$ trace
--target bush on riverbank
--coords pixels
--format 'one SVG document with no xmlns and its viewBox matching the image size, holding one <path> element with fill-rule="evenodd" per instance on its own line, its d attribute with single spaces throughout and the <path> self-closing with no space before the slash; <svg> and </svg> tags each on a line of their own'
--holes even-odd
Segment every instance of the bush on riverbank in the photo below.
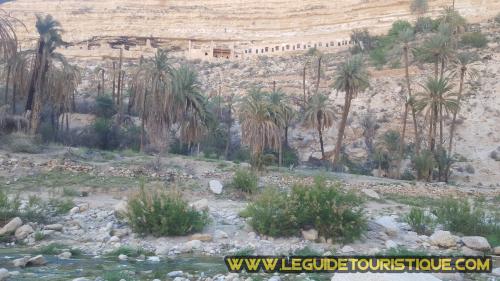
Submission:
<svg viewBox="0 0 500 281">
<path fill-rule="evenodd" d="M 230 186 L 236 189 L 250 194 L 255 193 L 258 189 L 258 178 L 256 174 L 249 170 L 246 170 L 240 169 L 236 171 L 231 183 L 230 182 Z"/>
<path fill-rule="evenodd" d="M 182 197 L 180 193 L 172 191 L 171 192 L 153 191 L 146 190 L 142 186 L 140 192 L 128 200 L 128 211 L 127 216 L 132 229 L 136 232 L 142 234 L 151 234 L 155 236 L 169 236 L 184 235 L 200 231 L 209 221 L 207 212 L 200 212 L 189 206 L 187 202 Z"/>
<path fill-rule="evenodd" d="M 268 189 L 252 202 L 243 213 L 250 218 L 250 225 L 259 233 L 272 236 L 288 236 L 299 235 L 300 230 L 312 227 L 316 229 L 320 236 L 338 241 L 352 241 L 359 237 L 365 228 L 366 222 L 362 213 L 361 199 L 353 193 L 341 190 L 339 184 L 327 185 L 324 179 L 317 178 L 312 186 L 300 185 L 294 186 L 290 194 L 273 189 Z"/>
</svg>

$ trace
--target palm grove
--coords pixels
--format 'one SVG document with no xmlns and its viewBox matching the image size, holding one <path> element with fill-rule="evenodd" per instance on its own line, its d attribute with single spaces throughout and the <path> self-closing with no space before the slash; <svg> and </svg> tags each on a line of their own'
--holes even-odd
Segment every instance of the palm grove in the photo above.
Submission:
<svg viewBox="0 0 500 281">
<path fill-rule="evenodd" d="M 476 76 L 474 65 L 477 61 L 476 55 L 465 48 L 466 22 L 453 8 L 446 8 L 438 19 L 420 17 L 414 25 L 404 21 L 397 21 L 386 36 L 372 36 L 365 30 L 354 30 L 351 37 L 356 44 L 344 61 L 335 67 L 332 83 L 328 89 L 319 87 L 329 56 L 313 48 L 305 54 L 306 62 L 301 68 L 303 93 L 297 98 L 274 86 L 271 91 L 261 88 L 249 89 L 245 96 L 215 94 L 210 96 L 205 95 L 197 73 L 185 64 L 173 63 L 166 50 L 158 49 L 154 57 L 138 60 L 126 68 L 120 51 L 120 57 L 109 67 L 102 66 L 94 69 L 97 96 L 93 112 L 97 117 L 92 126 L 76 135 L 69 128 L 70 113 L 74 111 L 82 69 L 69 63 L 56 49 L 67 44 L 62 40 L 60 23 L 49 15 L 37 17 L 36 26 L 38 40 L 34 49 L 22 50 L 18 45 L 13 26 L 15 20 L 3 14 L 0 19 L 0 27 L 4 98 L 1 112 L 3 134 L 24 131 L 32 136 L 41 135 L 44 141 L 56 141 L 71 145 L 90 145 L 105 149 L 132 148 L 143 151 L 186 153 L 203 152 L 228 159 L 247 160 L 246 153 L 253 166 L 258 169 L 270 164 L 287 165 L 298 162 L 289 141 L 289 131 L 294 128 L 308 129 L 317 136 L 321 163 L 337 169 L 355 171 L 345 151 L 345 130 L 348 125 L 352 102 L 370 86 L 368 61 L 378 68 L 389 62 L 404 68 L 405 99 L 401 114 L 401 129 L 388 131 L 373 145 L 374 120 L 362 120 L 370 159 L 364 165 L 392 171 L 390 175 L 398 179 L 414 175 L 421 180 L 449 180 L 458 116 L 468 81 Z M 431 75 L 421 82 L 410 74 L 409 68 L 414 63 L 429 69 Z M 237 122 L 241 127 L 241 146 L 249 149 L 241 149 L 232 142 L 231 131 Z M 314 88 L 306 89 L 306 72 L 309 67 L 314 73 Z M 343 107 L 334 107 L 331 92 L 341 93 Z M 335 126 L 337 130 L 336 139 L 325 138 L 325 132 Z M 411 160 L 413 171 L 404 171 L 403 162 Z M 336 144 L 333 153 L 325 151 L 325 143 Z"/>
</svg>

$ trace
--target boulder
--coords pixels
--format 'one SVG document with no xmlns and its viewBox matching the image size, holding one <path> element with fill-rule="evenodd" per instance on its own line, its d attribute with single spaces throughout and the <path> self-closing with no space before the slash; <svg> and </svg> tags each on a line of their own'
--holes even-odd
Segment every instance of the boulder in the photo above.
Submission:
<svg viewBox="0 0 500 281">
<path fill-rule="evenodd" d="M 57 256 L 61 259 L 70 259 L 72 255 L 71 252 L 66 251 L 61 253 Z"/>
<path fill-rule="evenodd" d="M 115 215 L 122 216 L 126 216 L 127 210 L 128 205 L 127 202 L 122 200 L 113 206 L 113 207 L 115 214 Z"/>
<path fill-rule="evenodd" d="M 215 230 L 214 234 L 214 238 L 217 239 L 223 239 L 228 238 L 228 234 L 225 232 L 221 230 Z"/>
<path fill-rule="evenodd" d="M 28 261 L 29 261 L 30 257 L 28 255 L 27 257 L 19 258 L 12 261 L 13 266 L 16 267 L 20 267 L 22 268 L 26 266 Z"/>
<path fill-rule="evenodd" d="M 123 261 L 128 259 L 128 256 L 124 254 L 120 254 L 118 257 L 118 259 Z"/>
<path fill-rule="evenodd" d="M 479 236 L 467 236 L 461 238 L 462 242 L 468 247 L 475 250 L 483 251 L 487 251 L 491 250 L 491 247 L 489 243 L 486 238 Z"/>
<path fill-rule="evenodd" d="M 191 235 L 189 239 L 192 240 L 201 240 L 199 241 L 207 242 L 212 241 L 213 238 L 212 237 L 210 234 L 201 233 L 198 233 Z"/>
<path fill-rule="evenodd" d="M 375 220 L 375 223 L 383 227 L 384 232 L 388 235 L 391 236 L 397 236 L 400 230 L 397 223 L 396 223 L 392 217 L 387 216 L 383 216 Z"/>
<path fill-rule="evenodd" d="M 26 238 L 29 235 L 34 232 L 33 228 L 29 225 L 27 224 L 17 228 L 17 230 L 15 232 L 15 238 L 18 240 L 22 240 Z"/>
<path fill-rule="evenodd" d="M 366 273 L 337 273 L 332 277 L 331 281 L 384 281 L 442 281 L 431 274 L 427 273 L 374 273 L 368 272 Z"/>
<path fill-rule="evenodd" d="M 91 281 L 93 280 L 83 277 L 78 277 L 80 278 L 76 278 L 71 281 Z"/>
<path fill-rule="evenodd" d="M 498 268 L 496 268 L 492 270 L 492 274 L 495 276 L 499 276 L 500 278 L 500 267 Z"/>
<path fill-rule="evenodd" d="M 63 229 L 63 225 L 61 224 L 49 224 L 51 225 L 47 225 L 43 228 L 46 230 L 62 231 Z"/>
<path fill-rule="evenodd" d="M 208 200 L 205 198 L 202 199 L 197 201 L 196 201 L 191 204 L 192 207 L 198 211 L 208 211 L 209 209 L 208 204 Z"/>
<path fill-rule="evenodd" d="M 342 247 L 340 251 L 343 253 L 350 253 L 354 252 L 354 250 L 351 246 L 345 245 L 347 246 Z"/>
<path fill-rule="evenodd" d="M 387 240 L 385 243 L 385 245 L 387 249 L 396 248 L 398 247 L 398 244 L 395 242 L 391 240 Z"/>
<path fill-rule="evenodd" d="M 73 207 L 69 212 L 71 214 L 75 214 L 80 212 L 80 208 L 76 206 L 77 207 Z"/>
<path fill-rule="evenodd" d="M 41 266 L 46 264 L 47 262 L 43 256 L 42 255 L 38 255 L 34 257 L 29 259 L 26 265 L 29 266 Z"/>
<path fill-rule="evenodd" d="M 14 232 L 23 224 L 22 220 L 18 217 L 11 219 L 5 226 L 3 226 L 0 230 L 0 235 L 4 235 L 13 233 Z"/>
<path fill-rule="evenodd" d="M 375 191 L 370 189 L 363 189 L 362 192 L 367 196 L 374 199 L 380 199 L 380 198 L 379 194 Z"/>
<path fill-rule="evenodd" d="M 500 246 L 498 246 L 493 249 L 493 254 L 496 255 L 500 255 Z"/>
<path fill-rule="evenodd" d="M 128 235 L 129 234 L 129 230 L 127 229 L 113 229 L 111 233 L 113 237 L 114 236 L 117 236 L 118 238 L 122 238 Z"/>
<path fill-rule="evenodd" d="M 456 246 L 457 240 L 458 242 L 458 237 L 454 235 L 453 235 L 448 231 L 437 230 L 430 237 L 430 243 L 433 245 L 448 248 Z"/>
<path fill-rule="evenodd" d="M 221 194 L 222 192 L 223 186 L 221 182 L 217 180 L 210 180 L 209 183 L 209 189 L 215 194 Z"/>
<path fill-rule="evenodd" d="M 8 270 L 4 268 L 0 268 L 0 281 L 2 281 L 7 280 L 10 275 Z"/>
<path fill-rule="evenodd" d="M 182 277 L 183 275 L 183 271 L 174 271 L 167 273 L 167 277 L 173 278 L 178 277 Z"/>
<path fill-rule="evenodd" d="M 198 240 L 192 240 L 185 243 L 181 246 L 181 252 L 186 253 L 202 248 L 202 241 Z"/>
<path fill-rule="evenodd" d="M 309 229 L 311 230 L 302 230 L 302 235 L 304 240 L 313 241 L 317 240 L 318 238 L 318 231 L 314 229 Z"/>
</svg>

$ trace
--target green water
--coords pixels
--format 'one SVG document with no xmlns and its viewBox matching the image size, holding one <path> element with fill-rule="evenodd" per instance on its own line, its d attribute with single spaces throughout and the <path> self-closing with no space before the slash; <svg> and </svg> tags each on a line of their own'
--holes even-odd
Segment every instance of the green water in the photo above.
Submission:
<svg viewBox="0 0 500 281">
<path fill-rule="evenodd" d="M 168 272 L 179 270 L 189 273 L 195 276 L 213 276 L 220 273 L 225 274 L 227 271 L 222 258 L 218 257 L 203 257 L 183 256 L 170 259 L 162 258 L 159 262 L 149 261 L 119 261 L 115 259 L 100 258 L 96 258 L 89 256 L 83 256 L 78 258 L 65 260 L 60 259 L 55 256 L 44 255 L 48 263 L 44 266 L 36 267 L 29 267 L 22 269 L 12 267 L 11 261 L 29 254 L 26 250 L 20 249 L 0 249 L 0 268 L 4 267 L 10 271 L 19 271 L 20 274 L 10 279 L 22 281 L 29 280 L 37 280 L 64 281 L 71 280 L 78 277 L 87 277 L 92 280 L 97 277 L 103 277 L 105 280 L 112 281 L 123 279 L 128 281 L 137 280 L 151 280 L 155 278 L 159 278 L 163 280 Z"/>
</svg>

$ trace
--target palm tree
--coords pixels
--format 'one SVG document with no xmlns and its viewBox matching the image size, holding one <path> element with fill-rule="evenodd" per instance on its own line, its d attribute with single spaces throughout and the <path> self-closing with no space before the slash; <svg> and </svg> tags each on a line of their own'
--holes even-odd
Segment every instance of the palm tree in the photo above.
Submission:
<svg viewBox="0 0 500 281">
<path fill-rule="evenodd" d="M 467 76 L 469 80 L 473 80 L 478 76 L 478 72 L 472 67 L 477 64 L 477 57 L 475 54 L 467 52 L 457 54 L 456 60 L 452 63 L 455 69 L 453 72 L 454 76 L 458 76 L 460 81 L 459 84 L 459 90 L 457 94 L 457 110 L 453 111 L 453 115 L 450 130 L 450 134 L 448 150 L 448 155 L 451 156 L 452 154 L 453 140 L 455 132 L 456 124 L 456 120 L 460 107 L 464 86 L 465 79 Z"/>
<path fill-rule="evenodd" d="M 276 123 L 275 117 L 269 104 L 265 99 L 264 93 L 257 89 L 253 89 L 241 100 L 239 112 L 239 118 L 241 123 L 242 137 L 242 142 L 250 147 L 252 156 L 252 163 L 254 168 L 261 168 L 261 157 L 265 148 L 278 149 L 281 141 L 280 132 L 280 128 Z"/>
<path fill-rule="evenodd" d="M 335 115 L 333 110 L 329 102 L 328 96 L 323 95 L 318 93 L 310 97 L 304 116 L 303 124 L 309 128 L 316 128 L 318 132 L 320 147 L 322 155 L 322 159 L 325 159 L 324 143 L 323 138 L 323 134 L 324 130 L 333 126 L 333 120 Z"/>
<path fill-rule="evenodd" d="M 144 148 L 146 132 L 148 133 L 151 142 L 159 147 L 161 151 L 166 147 L 167 133 L 169 128 L 174 122 L 174 117 L 171 111 L 171 102 L 172 98 L 171 91 L 172 69 L 169 60 L 167 52 L 159 48 L 154 57 L 146 61 L 138 67 L 133 76 L 131 89 L 135 97 L 133 107 L 141 117 L 141 152 Z"/>
<path fill-rule="evenodd" d="M 50 15 L 43 17 L 41 15 L 37 15 L 36 28 L 39 34 L 38 45 L 34 60 L 27 101 L 25 110 L 30 113 L 30 130 L 32 134 L 36 133 L 39 125 L 43 99 L 42 94 L 45 87 L 50 61 L 50 57 L 58 46 L 62 44 L 61 34 L 60 36 L 61 28 L 60 23 L 57 21 Z"/>
<path fill-rule="evenodd" d="M 419 94 L 419 98 L 416 102 L 416 107 L 417 111 L 425 111 L 425 115 L 429 121 L 429 139 L 428 137 L 429 149 L 431 152 L 435 152 L 435 144 L 437 132 L 437 124 L 439 120 L 439 110 L 442 108 L 449 112 L 454 112 L 458 107 L 457 99 L 455 94 L 450 93 L 453 88 L 453 85 L 448 78 L 429 78 L 423 86 L 424 92 Z"/>
<path fill-rule="evenodd" d="M 341 65 L 337 72 L 333 86 L 336 90 L 345 92 L 345 99 L 341 122 L 339 128 L 335 150 L 334 162 L 334 166 L 336 166 L 340 159 L 340 152 L 343 140 L 345 128 L 346 126 L 352 100 L 357 94 L 365 89 L 369 86 L 369 75 L 363 63 L 362 57 L 358 55 L 349 58 Z"/>
<path fill-rule="evenodd" d="M 13 27 L 12 23 L 14 19 L 7 15 L 6 12 L 0 9 L 0 56 L 2 59 L 7 60 L 15 55 L 17 51 L 17 37 Z"/>
<path fill-rule="evenodd" d="M 279 166 L 282 166 L 282 161 L 283 147 L 288 147 L 288 131 L 290 126 L 292 122 L 295 117 L 295 111 L 292 107 L 287 97 L 284 92 L 280 89 L 275 89 L 269 94 L 268 99 L 271 107 L 271 111 L 276 124 L 281 129 L 282 133 L 282 141 L 280 142 L 279 155 Z"/>
<path fill-rule="evenodd" d="M 207 100 L 201 93 L 201 86 L 196 72 L 186 66 L 182 66 L 178 69 L 174 69 L 172 72 L 172 83 L 171 92 L 173 96 L 171 110 L 174 122 L 179 124 L 181 129 L 181 141 L 184 141 L 189 147 L 195 142 L 199 142 L 207 127 L 207 123 L 210 117 L 207 108 Z"/>
<path fill-rule="evenodd" d="M 410 43 L 414 38 L 414 30 L 408 28 L 401 31 L 398 35 L 398 39 L 400 48 L 396 50 L 398 54 L 402 52 L 403 57 L 405 65 L 405 77 L 408 96 L 406 99 L 405 104 L 403 118 L 403 126 L 400 141 L 399 154 L 400 152 L 400 159 L 403 159 L 404 147 L 404 141 L 406 133 L 407 117 L 409 108 L 411 108 L 415 138 L 415 142 L 416 152 L 418 154 L 420 150 L 420 140 L 418 131 L 418 127 L 415 108 L 414 107 L 414 100 L 412 94 L 411 84 L 409 72 L 409 52 L 411 49 Z"/>
</svg>

